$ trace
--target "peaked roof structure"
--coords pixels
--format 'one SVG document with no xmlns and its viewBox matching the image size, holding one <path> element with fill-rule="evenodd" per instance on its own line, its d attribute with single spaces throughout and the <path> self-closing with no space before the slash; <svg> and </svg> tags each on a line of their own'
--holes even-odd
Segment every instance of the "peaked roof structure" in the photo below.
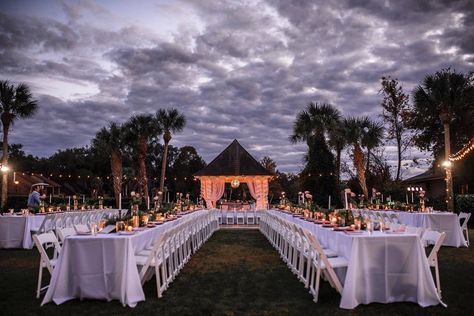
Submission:
<svg viewBox="0 0 474 316">
<path fill-rule="evenodd" d="M 205 167 L 193 175 L 198 177 L 201 176 L 258 176 L 256 175 L 265 176 L 272 176 L 273 174 L 266 169 L 253 157 L 248 153 L 236 139 L 211 162 Z"/>
</svg>

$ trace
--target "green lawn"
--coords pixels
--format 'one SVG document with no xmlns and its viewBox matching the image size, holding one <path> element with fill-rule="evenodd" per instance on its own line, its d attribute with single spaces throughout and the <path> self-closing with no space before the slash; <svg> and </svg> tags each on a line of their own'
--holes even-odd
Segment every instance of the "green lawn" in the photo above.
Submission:
<svg viewBox="0 0 474 316">
<path fill-rule="evenodd" d="M 466 315 L 474 311 L 474 293 L 472 287 L 474 283 L 474 249 L 443 247 L 440 253 L 440 263 L 443 300 L 448 304 L 448 308 L 438 307 L 422 308 L 413 303 L 379 304 L 360 306 L 354 311 L 339 310 L 340 295 L 325 282 L 322 283 L 320 297 L 317 304 L 312 301 L 312 297 L 303 286 L 280 259 L 277 253 L 258 230 L 221 230 L 216 233 L 192 258 L 159 301 L 156 296 L 156 288 L 153 279 L 145 285 L 146 301 L 140 303 L 133 309 L 121 305 L 118 301 L 107 302 L 90 300 L 84 301 L 74 300 L 58 306 L 51 304 L 40 308 L 40 300 L 35 299 L 35 289 L 37 277 L 38 255 L 36 250 L 0 250 L 0 315 L 340 315 L 435 315 L 439 314 Z"/>
</svg>

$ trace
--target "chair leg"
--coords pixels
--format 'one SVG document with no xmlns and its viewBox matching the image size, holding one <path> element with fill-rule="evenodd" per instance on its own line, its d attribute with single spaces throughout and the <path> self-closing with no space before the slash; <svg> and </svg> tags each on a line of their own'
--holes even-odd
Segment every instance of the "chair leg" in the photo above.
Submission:
<svg viewBox="0 0 474 316">
<path fill-rule="evenodd" d="M 316 303 L 318 302 L 319 290 L 320 282 L 320 278 L 321 272 L 319 268 L 316 268 L 316 284 L 314 290 L 314 295 L 313 293 L 314 298 L 314 302 Z"/>
<path fill-rule="evenodd" d="M 441 292 L 441 287 L 439 274 L 439 270 L 438 263 L 436 263 L 435 268 L 436 279 L 436 283 L 438 294 L 440 298 L 442 297 Z"/>
<path fill-rule="evenodd" d="M 466 231 L 466 237 L 467 245 L 469 248 L 470 244 L 469 237 L 469 232 L 467 228 L 466 227 L 465 233 Z"/>
<path fill-rule="evenodd" d="M 42 268 L 42 263 L 40 260 L 39 271 L 38 280 L 36 298 L 40 298 L 41 287 L 42 279 L 42 274 L 43 266 Z"/>
</svg>

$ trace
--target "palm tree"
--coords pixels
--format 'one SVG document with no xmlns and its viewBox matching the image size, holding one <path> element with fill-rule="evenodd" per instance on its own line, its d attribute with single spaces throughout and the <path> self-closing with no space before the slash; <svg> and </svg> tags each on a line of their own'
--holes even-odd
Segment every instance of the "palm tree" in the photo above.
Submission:
<svg viewBox="0 0 474 316">
<path fill-rule="evenodd" d="M 98 131 L 95 137 L 92 141 L 92 147 L 96 150 L 103 156 L 110 157 L 111 173 L 112 171 L 114 193 L 116 206 L 118 209 L 122 183 L 122 162 L 124 146 L 124 132 L 123 127 L 113 122 L 109 126 L 108 128 L 104 127 Z"/>
<path fill-rule="evenodd" d="M 149 144 L 152 139 L 160 135 L 162 131 L 156 123 L 155 118 L 150 114 L 140 114 L 131 117 L 124 125 L 125 137 L 128 143 L 136 150 L 137 158 L 137 174 L 139 191 L 142 196 L 148 196 L 148 181 L 146 169 L 146 158 Z"/>
<path fill-rule="evenodd" d="M 293 133 L 290 137 L 291 142 L 305 141 L 308 146 L 308 151 L 305 158 L 306 164 L 301 174 L 301 185 L 312 192 L 317 194 L 314 201 L 320 205 L 330 196 L 334 197 L 337 196 L 337 180 L 336 167 L 334 163 L 334 156 L 329 147 L 327 139 L 332 126 L 340 119 L 340 113 L 336 108 L 329 104 L 310 103 L 305 109 L 297 114 L 293 129 Z"/>
<path fill-rule="evenodd" d="M 166 171 L 166 164 L 167 160 L 168 150 L 169 143 L 172 137 L 172 133 L 176 133 L 183 130 L 186 122 L 184 115 L 180 114 L 177 109 L 172 108 L 167 110 L 163 109 L 158 110 L 156 114 L 156 120 L 160 129 L 163 131 L 164 148 L 164 152 L 162 158 L 162 163 L 160 181 L 160 185 L 159 189 L 162 193 L 164 189 L 164 183 Z"/>
<path fill-rule="evenodd" d="M 382 141 L 384 132 L 384 128 L 382 124 L 378 122 L 369 121 L 367 126 L 364 129 L 364 133 L 362 141 L 362 146 L 366 148 L 367 152 L 366 167 L 366 171 L 369 171 L 370 159 L 371 153 L 372 155 L 372 150 L 380 145 Z"/>
<path fill-rule="evenodd" d="M 336 176 L 337 186 L 339 190 L 340 182 L 341 156 L 343 150 L 347 145 L 347 132 L 344 125 L 342 119 L 337 119 L 339 120 L 334 121 L 332 125 L 330 126 L 329 131 L 329 145 L 335 150 L 336 154 L 335 160 L 336 170 Z"/>
<path fill-rule="evenodd" d="M 317 103 L 310 103 L 306 108 L 306 109 L 298 113 L 297 118 L 294 124 L 293 133 L 290 137 L 290 141 L 293 143 L 300 141 L 306 141 L 309 147 L 313 137 L 323 138 L 333 124 L 340 119 L 340 113 L 336 108 L 329 104 L 324 103 L 320 105 Z"/>
<path fill-rule="evenodd" d="M 419 130 L 422 125 L 425 130 L 414 141 L 419 144 L 431 144 L 435 138 L 435 134 L 439 133 L 439 122 L 443 125 L 444 133 L 444 147 L 445 161 L 448 161 L 451 152 L 450 125 L 454 122 L 458 127 L 462 126 L 466 130 L 472 128 L 472 121 L 467 118 L 473 114 L 472 106 L 474 99 L 474 93 L 473 74 L 465 75 L 454 71 L 448 68 L 435 73 L 434 75 L 429 75 L 424 78 L 423 83 L 416 88 L 413 93 L 414 97 L 414 114 L 410 124 L 412 128 Z M 453 186 L 451 169 L 448 164 L 446 167 L 447 203 L 448 210 L 454 211 Z M 463 142 L 462 137 L 455 137 L 455 140 Z M 433 130 L 429 130 L 426 126 L 431 126 Z M 436 153 L 441 148 L 434 148 Z"/>
<path fill-rule="evenodd" d="M 362 150 L 362 143 L 364 138 L 365 132 L 364 130 L 369 127 L 370 121 L 367 117 L 357 118 L 359 117 L 353 117 L 344 119 L 344 124 L 347 131 L 347 140 L 349 144 L 353 146 L 353 160 L 354 168 L 356 169 L 358 181 L 364 195 L 368 198 L 368 190 L 366 182 L 365 171 L 366 173 L 364 158 L 364 154 Z"/>
<path fill-rule="evenodd" d="M 3 153 L 2 164 L 7 167 L 8 163 L 8 139 L 10 126 L 18 119 L 25 119 L 30 117 L 37 111 L 37 101 L 34 100 L 29 88 L 26 84 L 21 83 L 16 86 L 7 81 L 0 81 L 0 116 L 3 127 Z M 2 178 L 1 208 L 3 209 L 7 206 L 8 190 L 8 175 L 5 171 Z"/>
</svg>

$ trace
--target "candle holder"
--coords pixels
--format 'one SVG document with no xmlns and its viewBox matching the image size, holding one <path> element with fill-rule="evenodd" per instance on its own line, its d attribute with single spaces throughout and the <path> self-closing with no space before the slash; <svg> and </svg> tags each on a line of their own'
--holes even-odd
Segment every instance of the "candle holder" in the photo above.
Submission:
<svg viewBox="0 0 474 316">
<path fill-rule="evenodd" d="M 117 232 L 124 231 L 126 228 L 125 222 L 123 221 L 117 221 L 116 224 L 116 230 Z"/>
</svg>

